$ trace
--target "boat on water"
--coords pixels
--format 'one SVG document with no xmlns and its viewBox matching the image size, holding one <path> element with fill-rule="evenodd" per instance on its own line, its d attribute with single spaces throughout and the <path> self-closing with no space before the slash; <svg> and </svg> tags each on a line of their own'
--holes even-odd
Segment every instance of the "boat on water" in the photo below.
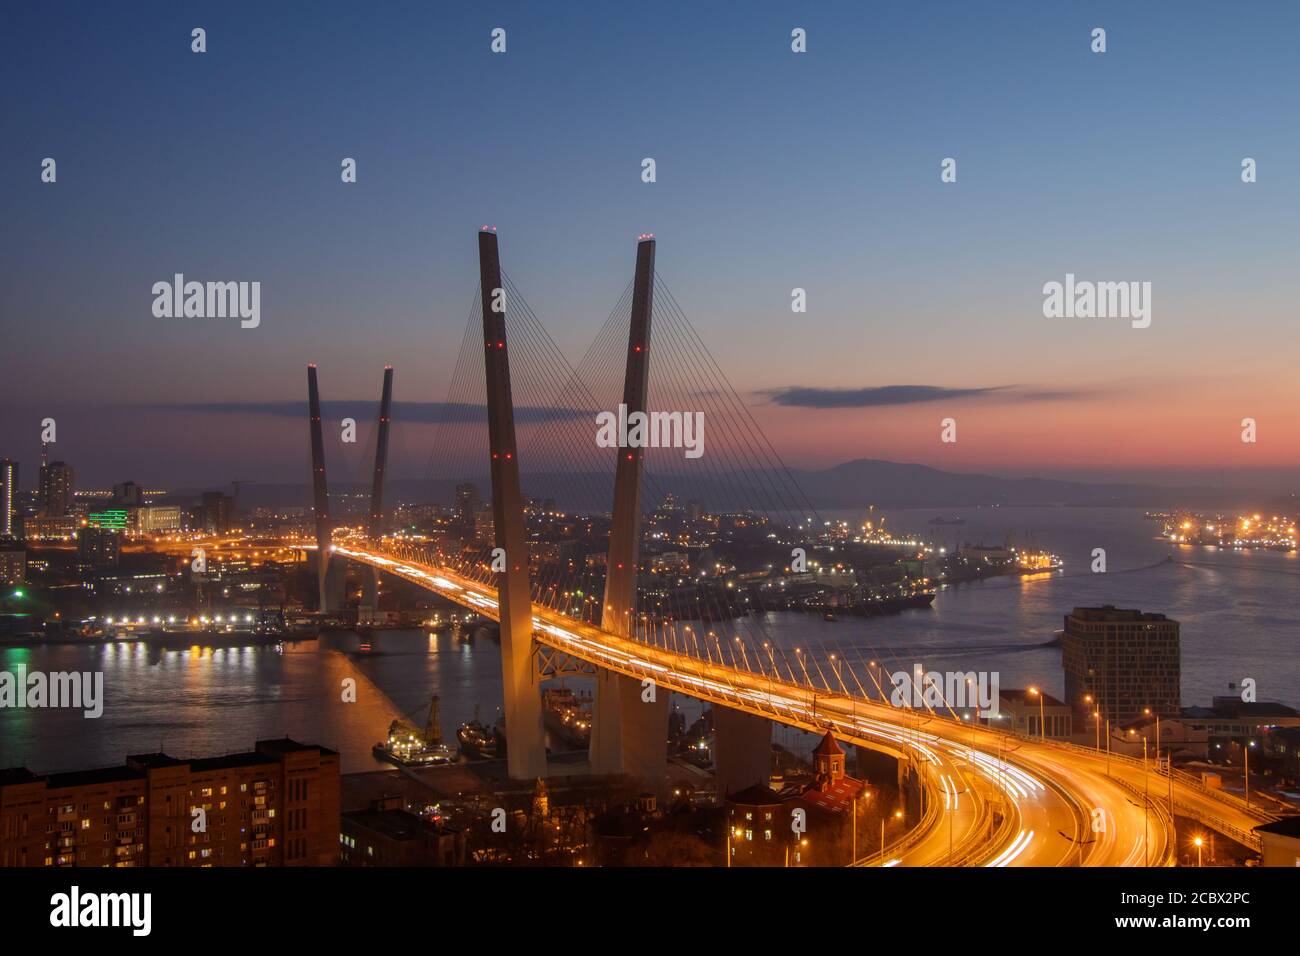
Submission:
<svg viewBox="0 0 1300 956">
<path fill-rule="evenodd" d="M 443 765 L 455 762 L 457 758 L 456 749 L 442 743 L 438 711 L 439 697 L 434 695 L 431 701 L 426 728 L 422 731 L 409 721 L 402 718 L 393 720 L 390 725 L 386 741 L 375 744 L 371 751 L 375 757 L 400 767 L 419 767 Z"/>
<path fill-rule="evenodd" d="M 417 729 L 407 722 L 399 719 L 391 722 L 386 742 L 375 743 L 372 752 L 375 757 L 399 767 L 419 767 L 443 765 L 453 763 L 457 760 L 457 750 L 444 744 L 428 744 L 419 734 Z"/>
<path fill-rule="evenodd" d="M 544 726 L 555 741 L 575 750 L 585 749 L 589 745 L 592 720 L 592 701 L 590 695 L 578 696 L 571 689 L 561 687 L 544 689 L 542 697 Z"/>
<path fill-rule="evenodd" d="M 835 622 L 837 619 L 835 612 L 831 610 L 826 610 L 823 614 L 823 620 L 829 622 Z"/>
<path fill-rule="evenodd" d="M 268 631 L 207 628 L 187 630 L 156 628 L 128 634 L 118 633 L 118 639 L 132 639 L 170 649 L 190 647 L 195 645 L 208 647 L 275 646 L 283 643 L 283 633 Z"/>
<path fill-rule="evenodd" d="M 490 759 L 504 757 L 506 753 L 506 742 L 504 728 L 504 719 L 499 719 L 494 727 L 490 727 L 476 719 L 463 723 L 457 731 L 457 736 L 461 753 L 469 759 Z"/>
</svg>

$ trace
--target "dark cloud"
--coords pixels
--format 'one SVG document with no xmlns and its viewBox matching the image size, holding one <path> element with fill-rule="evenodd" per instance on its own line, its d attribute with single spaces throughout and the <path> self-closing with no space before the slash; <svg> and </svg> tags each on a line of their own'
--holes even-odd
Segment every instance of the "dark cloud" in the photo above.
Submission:
<svg viewBox="0 0 1300 956">
<path fill-rule="evenodd" d="M 978 388 L 954 388 L 920 385 L 893 385 L 850 389 L 792 386 L 766 390 L 759 393 L 769 398 L 773 404 L 784 406 L 822 409 L 879 407 L 973 398 L 996 398 L 1006 401 L 1026 402 L 1047 401 L 1078 397 L 1081 393 L 1066 391 L 1035 390 L 1023 389 L 1018 386 L 1001 386 Z"/>
<path fill-rule="evenodd" d="M 421 423 L 486 423 L 486 407 L 480 404 L 466 403 L 394 401 L 392 418 L 396 422 Z M 195 403 L 143 406 L 161 411 L 201 412 L 303 418 L 308 411 L 306 400 L 293 401 L 231 403 Z M 522 406 L 515 409 L 516 422 L 524 424 L 591 418 L 594 413 L 572 408 L 550 409 Z M 322 401 L 322 415 L 329 418 L 353 417 L 360 421 L 369 420 L 378 414 L 378 401 Z"/>
</svg>

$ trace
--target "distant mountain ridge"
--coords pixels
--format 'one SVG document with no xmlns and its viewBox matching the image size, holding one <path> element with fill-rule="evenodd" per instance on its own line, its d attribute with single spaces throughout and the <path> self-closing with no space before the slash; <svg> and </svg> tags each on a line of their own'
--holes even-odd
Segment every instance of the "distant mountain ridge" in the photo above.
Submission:
<svg viewBox="0 0 1300 956">
<path fill-rule="evenodd" d="M 1149 485 L 1096 483 L 1040 478 L 1007 478 L 976 473 L 949 472 L 923 465 L 860 458 L 820 471 L 794 471 L 790 472 L 816 506 L 847 507 L 852 500 L 884 507 L 952 507 L 986 505 L 1044 505 L 1048 504 L 1138 506 L 1224 497 L 1221 490 L 1204 488 L 1169 489 Z"/>
<path fill-rule="evenodd" d="M 655 496 L 670 492 L 681 502 L 694 500 L 713 510 L 772 509 L 776 489 L 790 489 L 791 479 L 813 509 L 824 510 L 876 507 L 887 508 L 938 508 L 989 505 L 1046 505 L 1152 507 L 1229 507 L 1259 499 L 1245 492 L 1209 487 L 1168 488 L 1152 485 L 1099 483 L 1040 478 L 1006 478 L 983 474 L 949 472 L 923 465 L 860 458 L 822 470 L 790 469 L 789 477 L 775 473 L 753 473 L 725 480 L 686 473 L 649 473 L 642 505 L 648 508 L 657 503 Z M 560 508 L 575 511 L 608 512 L 612 499 L 612 467 L 610 474 L 523 473 L 523 491 L 529 496 L 554 499 Z M 466 479 L 393 479 L 384 495 L 390 507 L 398 503 L 453 502 L 456 483 L 471 480 L 486 498 L 491 487 L 487 475 Z M 240 507 L 289 507 L 310 505 L 310 488 L 303 484 L 243 484 L 240 495 Z M 332 494 L 367 492 L 364 483 L 331 484 Z M 796 510 L 806 506 L 793 493 L 780 493 L 779 505 Z M 178 498 L 208 490 L 196 488 L 173 491 Z"/>
</svg>

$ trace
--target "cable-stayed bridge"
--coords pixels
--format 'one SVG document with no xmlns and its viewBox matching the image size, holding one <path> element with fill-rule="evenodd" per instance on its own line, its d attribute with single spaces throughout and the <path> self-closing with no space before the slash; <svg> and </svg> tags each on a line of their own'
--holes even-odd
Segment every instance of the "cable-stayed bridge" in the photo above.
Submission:
<svg viewBox="0 0 1300 956">
<path fill-rule="evenodd" d="M 1191 817 L 1248 845 L 1259 843 L 1251 828 L 1270 816 L 1173 772 L 1155 776 L 1144 762 L 1065 744 L 1013 736 L 973 722 L 947 699 L 920 709 L 898 709 L 887 700 L 888 661 L 864 659 L 859 648 L 789 647 L 767 634 L 749 596 L 734 593 L 734 576 L 669 570 L 646 587 L 642 549 L 679 547 L 724 570 L 821 562 L 852 577 L 835 559 L 836 546 L 656 272 L 654 237 L 638 239 L 634 277 L 579 366 L 566 361 L 501 266 L 496 231 L 485 227 L 478 236 L 481 281 L 429 460 L 448 475 L 473 476 L 487 464 L 491 485 L 490 519 L 465 484 L 456 535 L 438 541 L 383 534 L 383 480 L 386 469 L 393 370 L 386 370 L 377 433 L 371 505 L 364 527 L 341 535 L 330 517 L 316 367 L 308 368 L 318 584 L 322 611 L 339 608 L 344 560 L 394 575 L 499 622 L 510 777 L 527 780 L 547 775 L 540 682 L 565 673 L 587 673 L 597 682 L 590 755 L 593 773 L 628 774 L 655 788 L 665 779 L 669 691 L 713 704 L 718 795 L 768 781 L 773 721 L 893 755 L 907 768 L 905 784 L 921 794 L 919 819 L 905 837 L 862 862 L 869 865 L 1162 865 L 1174 859 L 1173 815 Z M 574 498 L 613 501 L 610 511 L 546 508 L 522 495 L 521 458 L 572 476 Z M 671 510 L 647 529 L 644 501 L 696 485 L 711 497 L 716 532 L 705 545 Z M 636 416 L 657 413 L 660 441 L 633 438 Z M 613 417 L 617 441 L 592 440 L 601 413 Z M 374 576 L 363 585 L 362 610 L 374 607 Z"/>
</svg>

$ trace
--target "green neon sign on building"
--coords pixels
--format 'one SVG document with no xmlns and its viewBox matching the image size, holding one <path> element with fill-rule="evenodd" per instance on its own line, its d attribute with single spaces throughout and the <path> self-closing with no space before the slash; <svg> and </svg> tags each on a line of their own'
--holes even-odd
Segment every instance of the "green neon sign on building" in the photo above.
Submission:
<svg viewBox="0 0 1300 956">
<path fill-rule="evenodd" d="M 126 509 L 107 509 L 101 512 L 91 513 L 87 516 L 88 525 L 93 527 L 124 531 L 127 527 L 128 516 Z"/>
</svg>

